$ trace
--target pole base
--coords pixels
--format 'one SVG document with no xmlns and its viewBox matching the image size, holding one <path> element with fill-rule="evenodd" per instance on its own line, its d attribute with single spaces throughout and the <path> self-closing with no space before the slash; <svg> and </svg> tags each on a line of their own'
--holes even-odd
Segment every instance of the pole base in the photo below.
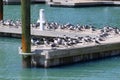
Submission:
<svg viewBox="0 0 120 80">
<path fill-rule="evenodd" d="M 28 56 L 25 55 L 22 55 L 22 64 L 23 68 L 31 68 L 32 66 L 32 61 L 31 63 L 32 56 L 28 55 L 30 56 L 26 55 Z"/>
</svg>

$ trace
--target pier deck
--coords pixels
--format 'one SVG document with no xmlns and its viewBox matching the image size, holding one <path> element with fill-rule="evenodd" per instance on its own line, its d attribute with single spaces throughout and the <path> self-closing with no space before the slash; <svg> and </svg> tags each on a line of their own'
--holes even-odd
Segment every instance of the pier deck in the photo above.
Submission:
<svg viewBox="0 0 120 80">
<path fill-rule="evenodd" d="M 79 44 L 68 47 L 62 46 L 57 48 L 57 47 L 55 48 L 47 47 L 44 45 L 32 46 L 32 50 L 34 54 L 32 56 L 34 65 L 36 66 L 49 67 L 61 65 L 68 64 L 72 63 L 79 62 L 87 61 L 97 59 L 108 57 L 119 55 L 120 55 L 120 36 L 116 35 L 116 36 L 110 38 L 105 41 L 101 42 L 101 44 L 98 44 L 100 45 L 94 43 L 90 44 L 89 43 L 85 44 Z"/>
<path fill-rule="evenodd" d="M 51 6 L 60 7 L 82 7 L 95 6 L 120 6 L 120 1 L 116 1 L 106 0 L 102 1 L 104 0 L 96 0 L 98 1 L 94 0 L 74 0 L 64 1 L 60 1 L 54 0 L 53 2 L 49 2 L 47 3 Z"/>
<path fill-rule="evenodd" d="M 13 5 L 17 4 L 20 4 L 20 0 L 3 0 L 4 2 L 4 4 L 8 4 L 12 5 L 15 4 Z M 47 1 L 43 0 L 31 0 L 31 3 L 45 3 Z"/>
<path fill-rule="evenodd" d="M 96 31 L 92 32 L 88 30 L 89 31 L 80 31 L 82 32 L 74 31 L 62 30 L 56 29 L 58 30 L 46 30 L 42 31 L 38 28 L 31 28 L 31 34 L 32 36 L 41 37 L 62 37 L 60 38 L 64 37 L 65 34 L 66 36 L 74 38 L 76 36 L 81 36 L 79 37 L 83 36 L 87 36 L 89 32 L 89 36 L 97 36 L 99 34 L 99 30 L 98 32 Z M 16 27 L 10 26 L 12 27 L 8 26 L 0 26 L 0 34 L 1 36 L 14 37 L 21 37 L 21 27 Z"/>
</svg>

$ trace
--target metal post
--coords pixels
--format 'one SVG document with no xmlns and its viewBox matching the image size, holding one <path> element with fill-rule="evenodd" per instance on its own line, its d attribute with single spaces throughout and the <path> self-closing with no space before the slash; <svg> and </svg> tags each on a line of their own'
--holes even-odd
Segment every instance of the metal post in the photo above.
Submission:
<svg viewBox="0 0 120 80">
<path fill-rule="evenodd" d="M 0 0 L 0 20 L 3 20 L 3 0 Z"/>
<path fill-rule="evenodd" d="M 30 1 L 32 0 L 21 0 L 22 15 L 22 53 L 23 51 L 22 59 L 23 67 L 26 68 L 30 68 L 31 66 L 31 55 L 24 55 L 24 52 L 26 54 L 31 52 L 31 39 L 30 32 L 31 34 L 30 29 Z"/>
</svg>

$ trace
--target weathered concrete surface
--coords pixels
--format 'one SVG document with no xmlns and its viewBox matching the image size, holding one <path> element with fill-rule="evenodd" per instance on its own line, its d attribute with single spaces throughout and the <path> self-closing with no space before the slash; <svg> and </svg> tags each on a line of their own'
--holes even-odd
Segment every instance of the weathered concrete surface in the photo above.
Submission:
<svg viewBox="0 0 120 80">
<path fill-rule="evenodd" d="M 40 31 L 40 30 L 35 28 L 31 28 L 31 34 L 32 36 L 36 36 L 41 37 L 41 36 L 46 37 L 59 37 L 57 36 L 61 37 L 65 37 L 63 36 L 65 35 L 69 37 L 73 37 L 74 38 L 76 36 L 85 36 L 89 34 L 87 34 L 88 32 L 87 33 L 83 32 L 70 32 L 60 31 L 48 30 Z M 5 36 L 12 37 L 13 35 L 13 38 L 15 34 L 16 36 L 14 37 L 20 37 L 21 35 L 21 27 L 16 28 L 12 27 L 4 26 L 0 26 L 0 34 L 1 36 Z M 94 33 L 89 33 L 90 36 L 95 36 L 98 34 Z"/>
</svg>

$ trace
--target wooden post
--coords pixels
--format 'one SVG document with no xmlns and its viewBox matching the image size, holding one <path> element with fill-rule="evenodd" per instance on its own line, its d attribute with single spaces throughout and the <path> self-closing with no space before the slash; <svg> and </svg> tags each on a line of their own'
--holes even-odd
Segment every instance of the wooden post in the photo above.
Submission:
<svg viewBox="0 0 120 80">
<path fill-rule="evenodd" d="M 31 39 L 30 32 L 31 34 L 30 29 L 30 1 L 32 0 L 21 0 L 21 4 L 22 12 L 21 10 L 22 14 L 22 54 L 23 52 L 22 59 L 23 67 L 26 68 L 30 68 L 31 66 L 31 55 L 25 55 L 23 54 L 31 53 Z"/>
<path fill-rule="evenodd" d="M 0 0 L 0 20 L 3 20 L 3 0 Z"/>
</svg>

